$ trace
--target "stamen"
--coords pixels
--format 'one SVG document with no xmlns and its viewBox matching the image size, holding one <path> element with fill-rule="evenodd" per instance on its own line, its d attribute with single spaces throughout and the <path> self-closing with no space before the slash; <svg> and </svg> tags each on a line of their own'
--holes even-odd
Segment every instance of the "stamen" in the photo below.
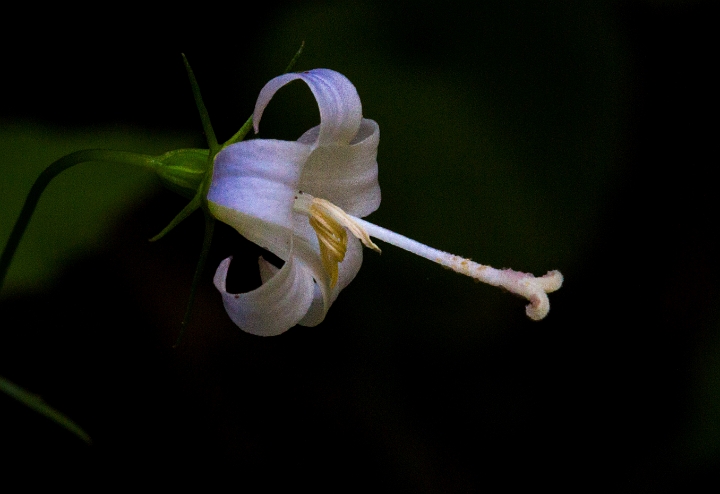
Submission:
<svg viewBox="0 0 720 494">
<path fill-rule="evenodd" d="M 355 222 L 353 218 L 337 206 L 326 200 L 314 197 L 309 194 L 299 192 L 295 199 L 294 210 L 309 217 L 309 222 L 315 232 L 319 242 L 321 258 L 324 267 L 331 277 L 330 287 L 335 287 L 339 273 L 338 264 L 344 260 L 347 247 L 347 237 L 346 228 L 367 247 L 380 252 L 379 247 L 372 242 L 368 234 Z"/>
<path fill-rule="evenodd" d="M 337 206 L 326 200 L 318 198 L 314 198 L 310 209 L 311 211 L 325 212 L 340 224 L 346 228 L 367 247 L 381 254 L 380 248 L 372 242 L 367 232 L 363 228 L 359 226 L 355 218 L 345 212 Z"/>
<path fill-rule="evenodd" d="M 338 263 L 344 259 L 347 246 L 346 228 L 367 247 L 380 252 L 379 248 L 370 240 L 371 236 L 442 265 L 452 270 L 493 286 L 499 286 L 526 299 L 531 303 L 526 306 L 526 314 L 533 320 L 543 319 L 549 311 L 550 306 L 547 294 L 559 289 L 563 282 L 563 275 L 558 271 L 551 271 L 541 277 L 508 269 L 499 270 L 425 245 L 391 231 L 345 213 L 342 209 L 326 200 L 314 197 L 308 194 L 299 193 L 295 201 L 294 210 L 309 217 L 310 224 L 315 231 L 320 245 L 320 252 L 323 264 L 331 277 L 331 287 L 337 283 L 338 273 Z"/>
<path fill-rule="evenodd" d="M 319 243 L 321 258 L 324 268 L 330 275 L 330 284 L 331 288 L 335 286 L 337 282 L 339 273 L 338 264 L 344 260 L 347 249 L 347 234 L 344 228 L 331 216 L 325 211 L 317 207 L 312 203 L 309 209 L 309 222 L 316 234 Z"/>
</svg>

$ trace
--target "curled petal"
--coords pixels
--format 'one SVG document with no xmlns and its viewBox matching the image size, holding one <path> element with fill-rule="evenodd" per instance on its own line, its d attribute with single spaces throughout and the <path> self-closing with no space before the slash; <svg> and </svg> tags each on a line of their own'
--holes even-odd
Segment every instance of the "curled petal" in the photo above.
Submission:
<svg viewBox="0 0 720 494">
<path fill-rule="evenodd" d="M 349 238 L 348 248 L 345 259 L 339 266 L 339 273 L 338 282 L 332 290 L 330 296 L 331 305 L 336 299 L 340 291 L 344 288 L 353 280 L 360 268 L 362 263 L 362 247 L 359 241 L 354 238 Z M 317 283 L 313 286 L 313 300 L 306 314 L 298 323 L 300 326 L 312 327 L 316 326 L 322 322 L 326 315 L 325 305 L 322 291 Z M 280 269 L 266 261 L 262 256 L 259 260 L 260 273 L 262 282 L 265 283 L 273 277 Z"/>
<path fill-rule="evenodd" d="M 226 280 L 231 258 L 227 258 L 221 262 L 214 277 L 214 284 L 221 294 L 226 311 L 234 323 L 246 332 L 260 336 L 273 336 L 283 333 L 298 323 L 307 313 L 313 298 L 313 281 L 308 271 L 298 262 L 294 262 L 292 255 L 280 270 L 279 270 L 258 288 L 247 293 L 231 294 L 226 291 Z"/>
<path fill-rule="evenodd" d="M 381 194 L 378 179 L 377 153 L 379 141 L 379 127 L 373 120 L 363 119 L 357 134 L 349 145 L 317 147 L 308 158 L 301 174 L 299 189 L 314 196 L 323 198 L 335 204 L 348 213 L 361 218 L 375 211 L 380 206 Z M 301 136 L 298 142 L 310 145 L 317 140 L 321 128 L 317 125 Z"/>
<path fill-rule="evenodd" d="M 361 242 L 356 238 L 348 234 L 348 243 L 345 258 L 339 265 L 339 272 L 337 284 L 333 288 L 331 294 L 331 303 L 335 301 L 341 291 L 350 284 L 356 276 L 361 267 L 363 259 L 363 248 Z"/>
<path fill-rule="evenodd" d="M 266 283 L 281 269 L 266 261 L 261 255 L 258 260 L 259 267 L 261 280 L 262 284 Z"/>
<path fill-rule="evenodd" d="M 286 84 L 297 79 L 303 80 L 310 88 L 318 103 L 321 121 L 317 144 L 321 146 L 333 144 L 347 144 L 355 137 L 360 126 L 362 115 L 362 109 L 359 96 L 354 86 L 346 77 L 339 73 L 328 69 L 316 69 L 301 73 L 289 73 L 274 78 L 265 85 L 258 96 L 253 116 L 254 129 L 257 134 L 262 115 L 265 108 L 275 93 Z"/>
<path fill-rule="evenodd" d="M 307 327 L 313 327 L 319 325 L 324 319 L 326 315 L 326 311 L 324 309 L 324 303 L 321 291 L 319 287 L 315 284 L 312 302 L 306 314 L 298 323 L 299 325 Z"/>
<path fill-rule="evenodd" d="M 300 262 L 312 278 L 314 278 L 316 285 L 319 289 L 322 297 L 324 312 L 327 312 L 332 302 L 332 292 L 330 275 L 325 269 L 321 260 L 316 243 L 312 243 L 299 236 L 293 236 L 293 255 L 296 261 Z"/>
</svg>

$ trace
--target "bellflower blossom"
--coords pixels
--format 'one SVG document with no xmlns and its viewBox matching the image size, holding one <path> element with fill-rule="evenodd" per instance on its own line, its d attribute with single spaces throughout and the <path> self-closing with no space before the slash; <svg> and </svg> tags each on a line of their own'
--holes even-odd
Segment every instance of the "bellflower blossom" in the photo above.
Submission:
<svg viewBox="0 0 720 494">
<path fill-rule="evenodd" d="M 483 282 L 502 287 L 529 300 L 526 312 L 534 320 L 542 319 L 549 310 L 548 293 L 560 288 L 563 276 L 555 270 L 538 279 L 530 274 L 492 268 L 424 245 L 360 219 L 378 209 L 381 197 L 378 178 L 377 151 L 380 131 L 376 122 L 363 118 L 360 99 L 353 84 L 341 74 L 327 69 L 317 69 L 306 72 L 286 74 L 272 79 L 260 92 L 253 115 L 254 128 L 256 133 L 264 110 L 276 91 L 293 80 L 300 79 L 309 86 L 319 106 L 321 124 L 310 129 L 295 142 L 259 138 L 226 146 L 215 158 L 212 181 L 207 197 L 210 210 L 215 217 L 233 227 L 244 236 L 285 261 L 280 270 L 260 257 L 261 287 L 246 293 L 232 294 L 226 291 L 226 280 L 231 258 L 222 261 L 215 274 L 214 283 L 222 295 L 225 308 L 232 320 L 244 331 L 261 336 L 277 335 L 296 325 L 314 326 L 320 323 L 339 293 L 356 275 L 362 263 L 362 244 L 380 252 L 370 237 L 380 239 Z"/>
</svg>

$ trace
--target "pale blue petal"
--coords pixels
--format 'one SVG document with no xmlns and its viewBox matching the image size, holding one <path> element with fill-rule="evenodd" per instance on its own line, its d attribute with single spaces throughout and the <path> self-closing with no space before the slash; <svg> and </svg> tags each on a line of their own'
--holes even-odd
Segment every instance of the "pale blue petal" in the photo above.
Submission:
<svg viewBox="0 0 720 494">
<path fill-rule="evenodd" d="M 380 206 L 381 194 L 378 178 L 377 152 L 379 141 L 379 128 L 376 122 L 363 118 L 359 131 L 349 145 L 318 146 L 307 160 L 301 175 L 299 189 L 314 196 L 328 200 L 352 215 L 359 217 L 367 216 Z M 316 140 L 320 129 L 316 126 L 305 133 L 297 142 L 310 145 Z"/>
<path fill-rule="evenodd" d="M 274 78 L 265 85 L 258 96 L 253 116 L 253 123 L 256 134 L 259 129 L 259 125 L 264 109 L 278 89 L 290 82 L 297 79 L 303 80 L 310 88 L 318 103 L 321 121 L 318 136 L 317 145 L 322 146 L 334 144 L 348 144 L 358 133 L 362 117 L 362 109 L 359 96 L 354 86 L 346 77 L 339 73 L 328 69 L 315 69 L 301 73 L 289 73 Z"/>
<path fill-rule="evenodd" d="M 348 239 L 346 255 L 344 259 L 339 265 L 338 281 L 331 294 L 331 302 L 335 301 L 341 290 L 348 286 L 353 279 L 355 278 L 361 267 L 363 259 L 363 247 L 360 241 L 348 232 Z"/>
<path fill-rule="evenodd" d="M 348 239 L 348 247 L 345 258 L 339 265 L 338 283 L 332 289 L 330 295 L 330 305 L 336 300 L 339 294 L 356 276 L 361 266 L 363 256 L 362 245 L 360 241 L 350 235 Z M 324 320 L 327 312 L 320 287 L 316 285 L 314 290 L 312 303 L 305 316 L 299 321 L 299 325 L 311 327 L 316 326 Z"/>
<path fill-rule="evenodd" d="M 262 284 L 266 283 L 281 269 L 266 261 L 261 255 L 258 260 L 259 267 L 261 280 Z"/>
<path fill-rule="evenodd" d="M 324 308 L 324 302 L 321 291 L 317 283 L 314 287 L 313 297 L 312 302 L 306 314 L 298 323 L 299 326 L 312 327 L 319 325 L 324 319 L 326 315 L 326 312 Z"/>
<path fill-rule="evenodd" d="M 244 331 L 260 336 L 274 336 L 282 333 L 294 326 L 306 315 L 313 298 L 314 284 L 311 275 L 301 262 L 296 262 L 291 256 L 284 266 L 258 288 L 247 293 L 231 294 L 226 291 L 226 280 L 231 258 L 226 259 L 220 263 L 214 278 L 214 284 L 221 293 L 225 308 L 232 321 Z"/>
<path fill-rule="evenodd" d="M 286 260 L 288 256 L 289 242 L 293 229 L 293 205 L 298 188 L 302 169 L 313 147 L 297 142 L 257 139 L 231 145 L 221 151 L 215 158 L 212 182 L 208 194 L 209 208 L 216 218 L 233 227 L 245 237 Z"/>
<path fill-rule="evenodd" d="M 330 287 L 330 277 L 324 268 L 319 253 L 317 246 L 317 242 L 312 243 L 299 236 L 293 236 L 293 257 L 298 261 L 302 263 L 304 267 L 314 279 L 320 291 L 323 303 L 323 309 L 326 313 L 332 302 L 332 290 Z"/>
</svg>

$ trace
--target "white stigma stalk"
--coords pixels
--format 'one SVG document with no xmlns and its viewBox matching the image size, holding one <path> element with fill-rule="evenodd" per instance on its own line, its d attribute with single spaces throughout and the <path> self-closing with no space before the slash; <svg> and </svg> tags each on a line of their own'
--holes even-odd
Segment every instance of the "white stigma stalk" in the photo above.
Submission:
<svg viewBox="0 0 720 494">
<path fill-rule="evenodd" d="M 361 219 L 353 217 L 354 221 L 372 237 L 380 240 L 437 263 L 456 272 L 473 278 L 478 281 L 494 286 L 500 286 L 512 293 L 522 296 L 530 302 L 526 307 L 526 313 L 528 317 L 536 321 L 544 318 L 549 311 L 550 305 L 547 293 L 558 290 L 563 282 L 563 275 L 558 271 L 551 271 L 541 277 L 536 277 L 532 274 L 519 272 L 509 269 L 498 269 L 477 263 L 471 260 L 433 248 L 384 228 Z"/>
<path fill-rule="evenodd" d="M 533 320 L 541 320 L 549 313 L 550 305 L 547 294 L 557 290 L 562 286 L 564 276 L 558 271 L 551 271 L 539 278 L 529 273 L 518 272 L 511 269 L 498 269 L 477 263 L 471 260 L 436 249 L 389 230 L 348 214 L 338 207 L 325 200 L 301 193 L 295 200 L 294 210 L 311 218 L 322 216 L 331 218 L 337 222 L 337 226 L 345 227 L 365 245 L 379 252 L 380 250 L 368 237 L 373 237 L 439 264 L 456 272 L 493 286 L 498 286 L 527 299 L 531 303 L 526 306 L 526 314 Z M 322 245 L 324 233 L 313 225 Z"/>
</svg>

